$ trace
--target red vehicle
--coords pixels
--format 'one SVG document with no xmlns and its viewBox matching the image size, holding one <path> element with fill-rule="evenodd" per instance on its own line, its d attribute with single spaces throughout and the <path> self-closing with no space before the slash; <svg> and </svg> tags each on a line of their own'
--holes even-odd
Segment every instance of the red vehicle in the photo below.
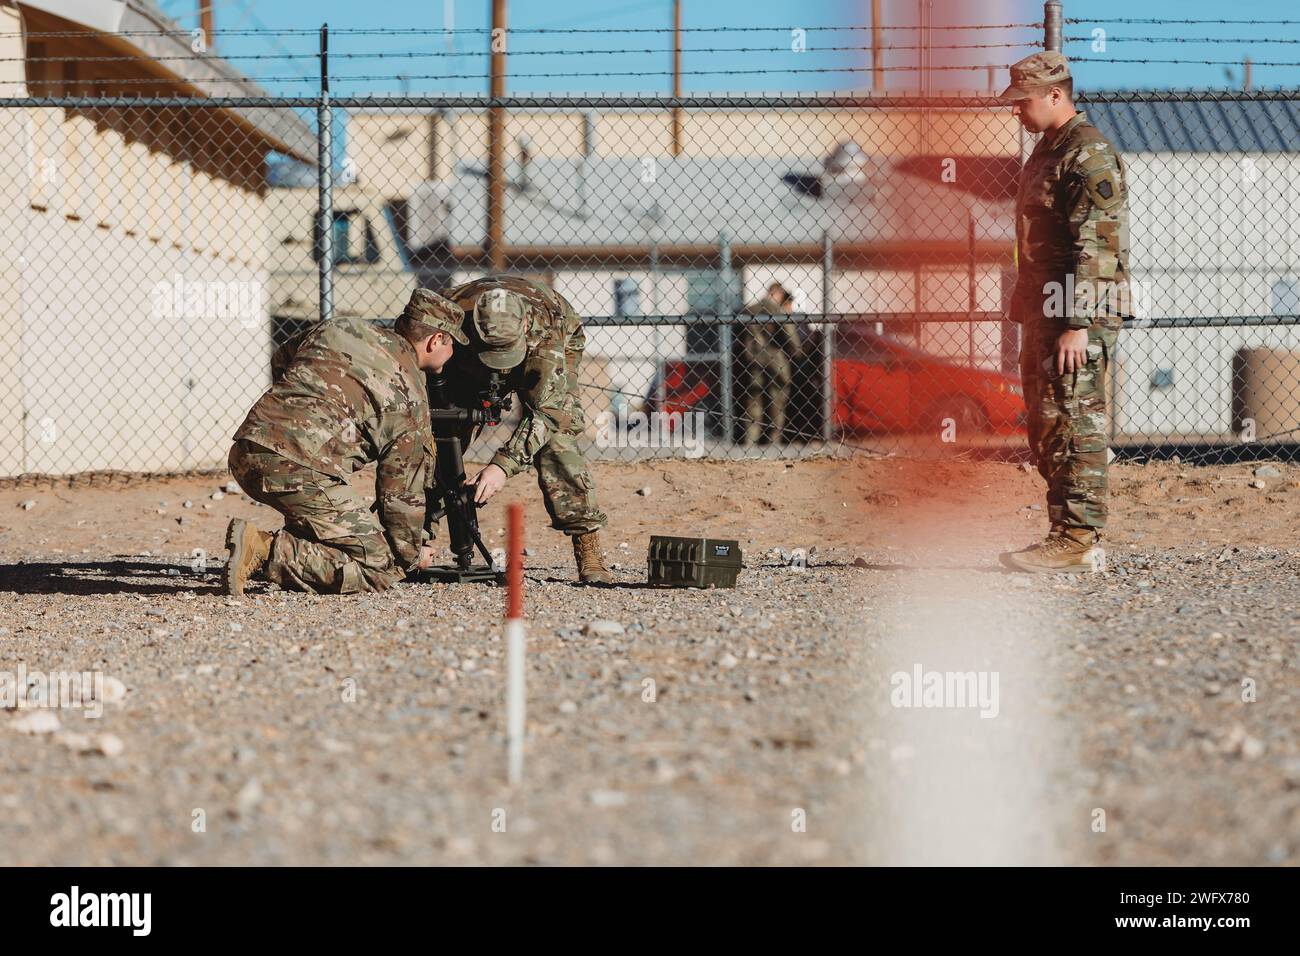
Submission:
<svg viewBox="0 0 1300 956">
<path fill-rule="evenodd" d="M 947 418 L 955 423 L 958 435 L 1007 434 L 1023 430 L 1026 419 L 1020 377 L 954 363 L 871 331 L 864 325 L 844 324 L 837 329 L 833 367 L 834 397 L 833 428 L 844 433 L 919 432 L 941 431 Z M 714 435 L 721 431 L 717 362 L 680 360 L 665 364 L 663 412 L 704 411 Z M 821 435 L 822 407 L 821 334 L 814 334 L 805 344 L 803 357 L 795 366 L 788 414 L 786 440 L 810 439 Z M 735 395 L 733 412 L 738 420 L 743 413 L 741 396 Z M 647 396 L 647 411 L 656 410 L 654 385 Z"/>
<path fill-rule="evenodd" d="M 912 431 L 919 432 L 939 431 L 947 418 L 955 421 L 958 434 L 1010 433 L 1023 429 L 1026 419 L 1020 376 L 958 364 L 851 325 L 837 334 L 834 374 L 835 389 L 834 426 L 848 432 Z"/>
</svg>

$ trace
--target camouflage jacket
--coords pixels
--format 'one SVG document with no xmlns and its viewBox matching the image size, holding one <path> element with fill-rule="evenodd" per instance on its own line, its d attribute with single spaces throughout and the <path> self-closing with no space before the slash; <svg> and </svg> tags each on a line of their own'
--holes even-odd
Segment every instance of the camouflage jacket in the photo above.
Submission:
<svg viewBox="0 0 1300 956">
<path fill-rule="evenodd" d="M 753 349 L 779 348 L 788 354 L 796 354 L 800 349 L 800 340 L 798 331 L 794 322 L 788 320 L 784 322 L 758 323 L 739 326 L 737 337 L 743 347 Z M 744 313 L 750 315 L 759 315 L 786 316 L 784 309 L 769 298 L 765 297 L 759 301 L 745 307 Z"/>
<path fill-rule="evenodd" d="M 520 365 L 505 374 L 505 386 L 519 396 L 522 409 L 521 419 L 510 436 L 491 459 L 510 477 L 529 468 L 537 452 L 557 433 L 577 434 L 585 427 L 578 387 L 578 369 L 585 346 L 585 336 L 580 318 L 566 298 L 541 285 L 512 275 L 481 278 L 443 291 L 442 295 L 459 305 L 466 313 L 465 328 L 473 338 L 472 315 L 477 297 L 491 288 L 503 287 L 524 297 L 532 306 L 528 319 L 526 355 Z M 481 381 L 489 372 L 469 351 L 457 346 L 457 354 L 449 369 L 449 379 L 458 379 L 458 389 L 463 389 L 465 383 Z"/>
<path fill-rule="evenodd" d="M 1017 318 L 1053 318 L 1072 328 L 1100 327 L 1118 329 L 1124 316 L 1131 314 L 1128 263 L 1128 237 L 1127 178 L 1123 160 L 1104 136 L 1079 112 L 1061 128 L 1043 135 L 1023 169 L 1016 204 L 1018 277 L 1016 290 Z"/>
<path fill-rule="evenodd" d="M 376 495 L 379 516 L 399 565 L 409 570 L 417 559 L 424 524 L 426 484 L 433 480 L 433 446 L 423 372 L 418 369 L 415 349 L 399 335 L 362 319 L 338 319 L 316 327 L 304 337 L 286 368 L 253 407 L 234 436 L 265 447 L 298 464 L 343 479 L 370 462 L 377 462 Z"/>
</svg>

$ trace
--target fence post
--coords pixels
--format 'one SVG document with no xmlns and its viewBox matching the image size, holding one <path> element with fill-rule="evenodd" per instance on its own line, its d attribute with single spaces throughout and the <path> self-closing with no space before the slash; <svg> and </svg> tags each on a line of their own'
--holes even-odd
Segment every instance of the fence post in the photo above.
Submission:
<svg viewBox="0 0 1300 956">
<path fill-rule="evenodd" d="M 974 210 L 969 208 L 967 212 L 968 266 L 968 300 L 967 304 L 968 314 L 967 326 L 968 336 L 968 364 L 973 369 L 976 364 L 976 355 L 974 339 L 975 327 L 974 315 L 977 310 L 978 299 L 977 292 L 976 231 Z"/>
<path fill-rule="evenodd" d="M 663 335 L 662 326 L 656 321 L 653 334 L 655 357 L 655 379 L 656 383 L 655 410 L 663 416 L 666 387 L 664 380 L 665 369 Z M 661 308 L 659 294 L 659 249 L 657 237 L 650 242 L 650 314 L 657 317 L 661 314 Z"/>
<path fill-rule="evenodd" d="M 320 31 L 320 98 L 317 110 L 318 136 L 318 240 L 320 244 L 318 265 L 320 322 L 331 321 L 333 314 L 333 276 L 334 254 L 333 244 L 332 109 L 330 105 L 327 56 L 328 52 L 328 24 L 323 24 Z"/>
<path fill-rule="evenodd" d="M 1061 0 L 1047 0 L 1044 4 L 1044 50 L 1062 52 L 1062 26 L 1063 16 Z"/>
<path fill-rule="evenodd" d="M 722 395 L 722 428 L 724 441 L 729 444 L 734 441 L 732 344 L 733 325 L 729 322 L 722 322 L 719 327 L 720 388 Z M 725 230 L 719 235 L 720 276 L 722 288 L 718 301 L 718 313 L 730 317 L 735 311 L 731 290 L 732 277 L 730 236 Z"/>
<path fill-rule="evenodd" d="M 823 324 L 822 349 L 822 368 L 823 440 L 829 443 L 832 439 L 834 391 L 833 376 L 833 364 L 835 325 L 828 318 L 832 314 L 833 280 L 834 271 L 833 256 L 833 244 L 829 231 L 824 231 L 822 245 L 822 302 Z"/>
</svg>

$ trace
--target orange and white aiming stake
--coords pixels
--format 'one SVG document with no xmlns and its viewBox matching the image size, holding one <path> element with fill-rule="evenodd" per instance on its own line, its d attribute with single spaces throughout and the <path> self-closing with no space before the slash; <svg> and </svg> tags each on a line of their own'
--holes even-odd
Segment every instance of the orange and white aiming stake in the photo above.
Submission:
<svg viewBox="0 0 1300 956">
<path fill-rule="evenodd" d="M 526 629 L 523 617 L 523 506 L 516 503 L 508 506 L 508 549 L 506 574 L 507 588 L 507 603 L 505 627 L 507 684 L 506 689 L 506 703 L 508 780 L 511 785 L 517 784 L 522 780 L 525 724 L 525 647 Z"/>
</svg>

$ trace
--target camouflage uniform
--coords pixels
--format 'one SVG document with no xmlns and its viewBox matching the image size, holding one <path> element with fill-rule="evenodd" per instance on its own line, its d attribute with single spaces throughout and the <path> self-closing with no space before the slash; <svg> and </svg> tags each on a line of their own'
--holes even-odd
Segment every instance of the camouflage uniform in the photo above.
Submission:
<svg viewBox="0 0 1300 956">
<path fill-rule="evenodd" d="M 779 442 L 782 438 L 786 421 L 792 375 L 792 357 L 800 350 L 800 341 L 794 322 L 739 325 L 737 336 L 742 365 L 741 386 L 745 397 L 743 415 L 745 426 L 744 439 L 745 445 L 753 445 L 760 439 L 763 429 L 765 403 L 767 408 L 768 441 Z M 749 315 L 785 315 L 783 308 L 769 297 L 747 307 L 744 311 Z"/>
<path fill-rule="evenodd" d="M 1044 133 L 1023 169 L 1016 207 L 1018 275 L 1011 316 L 1022 325 L 1020 361 L 1031 455 L 1048 486 L 1049 515 L 1054 527 L 1104 529 L 1107 517 L 1107 471 L 1108 425 L 1105 383 L 1123 316 L 1128 314 L 1128 227 L 1127 188 L 1124 165 L 1114 148 L 1080 111 L 1061 128 Z M 1059 336 L 1070 329 L 1088 329 L 1087 365 L 1058 376 L 1054 349 Z"/>
<path fill-rule="evenodd" d="M 586 427 L 579 391 L 578 371 L 586 341 L 581 320 L 569 302 L 553 290 L 514 275 L 481 278 L 440 292 L 465 311 L 465 331 L 473 337 L 472 312 L 480 295 L 500 287 L 521 296 L 528 306 L 525 354 L 521 363 L 503 374 L 505 388 L 518 394 L 523 414 L 515 429 L 490 460 L 510 478 L 531 466 L 536 467 L 539 486 L 554 528 L 572 536 L 600 530 L 608 519 L 598 508 L 594 483 L 576 443 Z M 490 373 L 472 349 L 457 347 L 446 376 L 456 404 L 466 404 Z"/>
<path fill-rule="evenodd" d="M 400 335 L 360 319 L 339 319 L 322 324 L 305 336 L 287 367 L 251 410 L 236 434 L 229 462 L 232 475 L 250 497 L 275 508 L 285 516 L 285 529 L 275 534 L 265 571 L 269 580 L 286 588 L 333 594 L 385 590 L 416 565 L 423 534 L 426 484 L 433 480 L 433 447 L 423 373 L 419 370 L 415 348 Z M 377 516 L 366 508 L 347 482 L 349 474 L 375 461 Z"/>
</svg>

